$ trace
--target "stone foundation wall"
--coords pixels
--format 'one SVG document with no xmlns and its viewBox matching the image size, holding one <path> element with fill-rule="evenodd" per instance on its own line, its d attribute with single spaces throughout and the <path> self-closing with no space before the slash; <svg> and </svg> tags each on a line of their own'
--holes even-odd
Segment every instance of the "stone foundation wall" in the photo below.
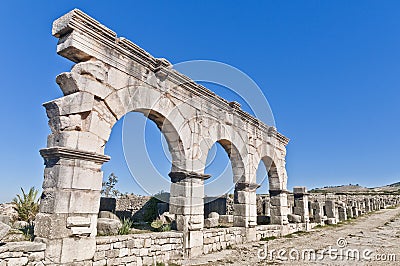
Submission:
<svg viewBox="0 0 400 266">
<path fill-rule="evenodd" d="M 183 234 L 178 232 L 164 232 L 162 233 L 151 233 L 121 236 L 108 236 L 96 238 L 96 252 L 93 261 L 93 266 L 98 265 L 153 265 L 157 262 L 166 262 L 172 260 L 181 259 L 183 256 Z"/>
<path fill-rule="evenodd" d="M 20 265 L 35 266 L 39 266 L 46 265 L 42 262 L 45 257 L 45 253 L 46 245 L 42 243 L 28 242 L 11 242 L 0 246 L 0 266 L 13 266 Z"/>
<path fill-rule="evenodd" d="M 233 227 L 229 228 L 217 228 L 204 230 L 203 235 L 203 253 L 206 254 L 222 250 L 246 242 L 246 229 L 238 227 Z"/>
</svg>

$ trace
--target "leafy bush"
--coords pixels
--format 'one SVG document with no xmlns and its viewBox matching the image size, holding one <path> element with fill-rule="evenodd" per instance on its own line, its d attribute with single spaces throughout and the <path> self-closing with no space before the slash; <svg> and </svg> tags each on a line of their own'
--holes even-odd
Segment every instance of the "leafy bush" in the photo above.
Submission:
<svg viewBox="0 0 400 266">
<path fill-rule="evenodd" d="M 15 205 L 14 209 L 17 211 L 18 215 L 18 219 L 22 221 L 25 221 L 31 224 L 39 210 L 39 199 L 37 199 L 38 191 L 33 187 L 31 187 L 28 193 L 25 193 L 24 189 L 22 188 L 21 187 L 22 195 L 18 195 L 12 200 Z"/>
<path fill-rule="evenodd" d="M 133 225 L 133 222 L 128 218 L 124 218 L 122 222 L 122 227 L 118 230 L 118 234 L 121 235 L 125 235 L 130 234 L 132 225 Z"/>
</svg>

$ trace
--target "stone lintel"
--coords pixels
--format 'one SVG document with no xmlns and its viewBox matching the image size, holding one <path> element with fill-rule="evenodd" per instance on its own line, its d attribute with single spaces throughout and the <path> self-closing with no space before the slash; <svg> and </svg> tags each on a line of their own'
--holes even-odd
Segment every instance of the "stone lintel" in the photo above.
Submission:
<svg viewBox="0 0 400 266">
<path fill-rule="evenodd" d="M 105 44 L 114 50 L 126 55 L 130 58 L 139 63 L 147 66 L 153 71 L 158 67 L 167 67 L 171 65 L 167 60 L 155 58 L 143 49 L 130 41 L 122 37 L 118 37 L 116 33 L 78 9 L 73 9 L 73 10 L 59 18 L 53 22 L 52 35 L 60 39 L 69 35 L 72 31 L 77 31 L 84 35 L 91 36 L 89 37 Z M 86 51 L 79 51 L 83 53 L 80 59 L 75 57 L 69 58 L 72 55 L 68 53 L 62 54 L 74 62 L 85 61 L 93 55 L 84 52 Z"/>
<path fill-rule="evenodd" d="M 99 164 L 102 164 L 110 160 L 109 156 L 96 153 L 92 152 L 89 152 L 73 149 L 62 147 L 52 147 L 48 148 L 42 149 L 40 151 L 41 156 L 46 160 L 53 159 L 77 159 L 89 161 L 92 161 Z"/>
<path fill-rule="evenodd" d="M 245 190 L 248 191 L 255 191 L 258 187 L 259 189 L 260 185 L 256 183 L 252 183 L 238 182 L 237 184 L 236 182 L 235 188 L 236 190 L 241 191 Z"/>
<path fill-rule="evenodd" d="M 289 192 L 290 191 L 279 189 L 275 190 L 269 190 L 270 197 L 271 196 L 278 196 L 280 194 L 288 194 Z"/>
<path fill-rule="evenodd" d="M 184 180 L 188 178 L 191 178 L 205 180 L 211 177 L 211 175 L 197 173 L 195 172 L 189 172 L 180 171 L 176 172 L 170 172 L 169 174 L 172 183 L 176 183 Z"/>
</svg>

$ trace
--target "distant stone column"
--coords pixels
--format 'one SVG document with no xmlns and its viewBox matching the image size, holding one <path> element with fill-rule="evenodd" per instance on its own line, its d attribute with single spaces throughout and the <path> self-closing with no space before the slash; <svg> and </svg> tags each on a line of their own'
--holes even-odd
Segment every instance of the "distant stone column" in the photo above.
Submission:
<svg viewBox="0 0 400 266">
<path fill-rule="evenodd" d="M 313 216 L 313 222 L 318 223 L 324 223 L 324 217 L 323 204 L 321 202 L 315 201 L 316 202 L 312 202 L 311 205 Z"/>
<path fill-rule="evenodd" d="M 332 224 L 336 224 L 339 217 L 337 216 L 339 216 L 337 211 L 336 204 L 334 200 L 326 200 L 325 203 L 325 212 L 328 219 L 328 223 Z"/>
<path fill-rule="evenodd" d="M 344 202 L 340 202 L 338 205 L 338 215 L 339 221 L 344 221 L 348 219 L 347 217 L 347 213 L 346 204 Z"/>
<path fill-rule="evenodd" d="M 102 164 L 110 159 L 108 156 L 64 147 L 51 147 L 40 151 L 45 161 L 45 166 L 43 188 L 40 204 L 40 213 L 37 215 L 35 223 L 35 235 L 42 241 L 46 243 L 49 248 L 46 249 L 46 259 L 55 263 L 69 263 L 91 259 L 94 255 L 96 247 L 95 237 L 97 234 L 97 216 L 99 211 L 100 195 L 103 174 L 101 170 Z"/>
<path fill-rule="evenodd" d="M 359 215 L 358 208 L 355 201 L 354 203 L 353 201 L 352 205 L 352 209 L 353 217 L 358 217 Z"/>
<path fill-rule="evenodd" d="M 270 211 L 271 215 L 270 220 L 271 220 L 271 224 L 279 224 L 281 225 L 288 224 L 288 218 L 287 216 L 289 212 L 288 207 L 287 193 L 289 193 L 285 190 L 269 190 L 270 196 Z"/>
<path fill-rule="evenodd" d="M 348 218 L 353 218 L 353 212 L 352 207 L 347 205 L 346 207 L 347 217 Z"/>
<path fill-rule="evenodd" d="M 296 215 L 300 215 L 302 218 L 302 222 L 309 222 L 309 218 L 308 199 L 308 195 L 306 187 L 295 187 L 293 188 L 294 200 L 294 214 Z"/>
<path fill-rule="evenodd" d="M 170 213 L 176 215 L 177 230 L 184 232 L 184 246 L 187 256 L 190 257 L 196 256 L 202 254 L 203 244 L 203 234 L 202 230 L 204 225 L 204 181 L 211 176 L 192 172 L 182 172 L 171 172 L 169 175 L 171 179 L 170 200 Z"/>
<path fill-rule="evenodd" d="M 365 210 L 366 212 L 370 212 L 371 211 L 371 207 L 370 200 L 368 197 L 364 199 L 365 205 Z"/>
</svg>

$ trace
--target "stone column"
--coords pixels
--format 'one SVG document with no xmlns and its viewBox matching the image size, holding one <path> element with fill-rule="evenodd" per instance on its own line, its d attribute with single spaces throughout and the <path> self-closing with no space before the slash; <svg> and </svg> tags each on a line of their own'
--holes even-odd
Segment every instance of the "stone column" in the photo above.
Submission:
<svg viewBox="0 0 400 266">
<path fill-rule="evenodd" d="M 313 212 L 313 220 L 315 223 L 319 223 L 323 224 L 324 222 L 324 217 L 323 204 L 321 202 L 315 201 L 316 202 L 312 202 L 311 205 Z"/>
<path fill-rule="evenodd" d="M 295 187 L 293 188 L 294 200 L 294 214 L 296 215 L 300 215 L 302 218 L 302 222 L 306 223 L 309 222 L 309 218 L 308 199 L 308 195 L 306 187 Z"/>
<path fill-rule="evenodd" d="M 281 225 L 288 224 L 288 220 L 287 216 L 289 212 L 288 207 L 287 193 L 289 193 L 285 190 L 269 190 L 270 196 L 270 202 L 271 224 L 279 224 Z"/>
<path fill-rule="evenodd" d="M 46 259 L 55 264 L 73 263 L 93 258 L 96 247 L 95 237 L 97 233 L 97 216 L 99 211 L 101 184 L 102 186 L 102 176 L 101 165 L 110 159 L 109 156 L 62 147 L 52 147 L 39 151 L 45 160 L 43 191 L 40 203 L 40 213 L 36 216 L 35 231 L 36 238 L 47 244 L 47 248 L 45 252 Z"/>
<path fill-rule="evenodd" d="M 203 236 L 204 214 L 204 180 L 208 179 L 211 176 L 197 173 L 180 171 L 182 172 L 171 172 L 169 175 L 171 179 L 170 202 L 170 214 L 176 214 L 177 230 L 184 232 L 184 247 L 187 257 L 193 257 L 202 254 L 203 248 Z"/>
<path fill-rule="evenodd" d="M 340 202 L 338 205 L 338 215 L 339 221 L 343 221 L 347 220 L 347 213 L 346 206 L 344 202 Z"/>
<path fill-rule="evenodd" d="M 347 212 L 347 217 L 349 218 L 353 218 L 353 210 L 351 206 L 347 206 L 346 209 L 347 209 L 346 214 Z"/>
<path fill-rule="evenodd" d="M 255 227 L 257 224 L 257 213 L 256 194 L 256 190 L 259 186 L 258 184 L 252 183 L 237 182 L 235 186 L 234 197 L 234 210 L 233 225 L 237 227 L 246 227 L 246 241 L 256 241 L 256 231 Z"/>
<path fill-rule="evenodd" d="M 234 226 L 241 227 L 255 227 L 257 224 L 257 215 L 256 194 L 256 190 L 259 186 L 258 184 L 242 183 L 238 183 L 235 185 L 234 198 Z"/>
<path fill-rule="evenodd" d="M 335 224 L 337 223 L 338 216 L 337 214 L 335 201 L 331 200 L 326 200 L 325 203 L 325 212 L 328 219 L 328 223 Z"/>
</svg>

